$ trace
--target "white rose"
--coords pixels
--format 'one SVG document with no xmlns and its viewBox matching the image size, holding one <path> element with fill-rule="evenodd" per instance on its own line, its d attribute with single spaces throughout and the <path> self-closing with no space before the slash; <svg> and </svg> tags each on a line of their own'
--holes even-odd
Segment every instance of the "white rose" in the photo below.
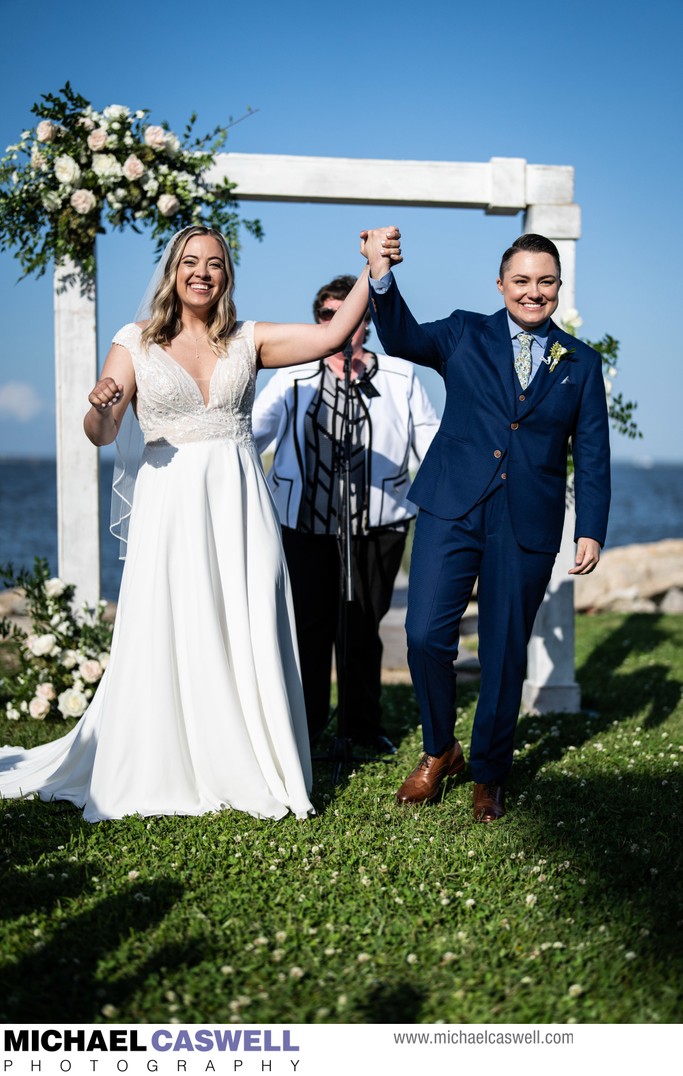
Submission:
<svg viewBox="0 0 683 1076">
<path fill-rule="evenodd" d="M 171 217 L 176 214 L 180 207 L 180 202 L 173 194 L 162 194 L 157 202 L 157 206 L 162 215 L 167 217 Z"/>
<path fill-rule="evenodd" d="M 49 701 L 53 700 L 56 696 L 55 688 L 52 683 L 48 682 L 37 684 L 36 691 L 36 696 L 42 699 Z"/>
<path fill-rule="evenodd" d="M 55 175 L 60 184 L 71 184 L 77 181 L 80 176 L 80 167 L 73 158 L 67 155 L 63 155 L 56 158 L 54 169 Z"/>
<path fill-rule="evenodd" d="M 144 174 L 145 168 L 143 163 L 139 158 L 134 155 L 130 155 L 125 161 L 123 167 L 123 175 L 130 181 L 138 179 Z"/>
<path fill-rule="evenodd" d="M 144 136 L 145 143 L 154 149 L 163 149 L 166 143 L 166 133 L 162 127 L 155 125 L 150 125 L 145 129 Z"/>
<path fill-rule="evenodd" d="M 70 202 L 72 207 L 77 212 L 84 215 L 92 211 L 97 206 L 97 200 L 94 194 L 87 189 L 79 188 L 71 195 Z"/>
<path fill-rule="evenodd" d="M 57 128 L 51 121 L 43 120 L 38 123 L 36 130 L 36 136 L 39 141 L 46 142 L 53 142 L 57 135 Z"/>
<path fill-rule="evenodd" d="M 108 136 L 106 128 L 100 127 L 92 131 L 88 136 L 87 143 L 90 149 L 94 151 L 98 151 L 102 149 L 106 146 Z"/>
<path fill-rule="evenodd" d="M 104 117 L 109 120 L 126 117 L 130 114 L 127 106 L 113 104 L 104 108 L 103 113 Z"/>
<path fill-rule="evenodd" d="M 37 636 L 30 636 L 26 641 L 26 645 L 35 656 L 44 656 L 50 653 L 55 646 L 56 640 L 55 636 L 50 633 Z"/>
<path fill-rule="evenodd" d="M 93 171 L 99 176 L 103 178 L 118 178 L 121 174 L 121 166 L 115 157 L 111 154 L 102 153 L 94 157 L 92 165 Z"/>
<path fill-rule="evenodd" d="M 82 115 L 78 120 L 78 124 L 84 128 L 88 131 L 92 131 L 95 127 L 95 123 L 93 121 L 90 116 Z"/>
<path fill-rule="evenodd" d="M 29 702 L 29 713 L 32 718 L 40 720 L 44 719 L 50 711 L 50 704 L 46 699 L 36 696 Z"/>
<path fill-rule="evenodd" d="M 109 652 L 103 652 L 98 655 L 97 660 L 98 660 L 103 671 L 107 668 L 109 662 L 110 656 Z"/>
<path fill-rule="evenodd" d="M 47 596 L 53 598 L 61 596 L 64 592 L 66 588 L 66 583 L 58 577 L 52 577 L 45 582 L 44 587 L 44 591 Z"/>
<path fill-rule="evenodd" d="M 58 708 L 64 717 L 79 717 L 83 714 L 87 707 L 87 700 L 84 694 L 78 690 L 73 688 L 66 690 L 59 695 L 58 702 Z"/>
<path fill-rule="evenodd" d="M 170 132 L 167 134 L 165 147 L 170 156 L 176 156 L 180 148 L 180 141 L 174 133 Z"/>
<path fill-rule="evenodd" d="M 103 670 L 98 660 L 94 659 L 88 659 L 80 664 L 79 669 L 79 673 L 83 680 L 88 683 L 96 683 L 101 678 Z"/>
<path fill-rule="evenodd" d="M 9 720 L 15 720 L 15 721 L 20 719 L 20 715 L 19 711 L 8 703 L 6 707 L 6 715 Z"/>
<path fill-rule="evenodd" d="M 64 668 L 68 670 L 74 668 L 80 659 L 78 652 L 71 649 L 72 650 L 65 650 L 62 654 L 61 659 L 61 663 Z"/>
<path fill-rule="evenodd" d="M 153 197 L 157 194 L 159 186 L 158 182 L 155 178 L 151 177 L 144 182 L 143 187 L 146 193 Z"/>
</svg>

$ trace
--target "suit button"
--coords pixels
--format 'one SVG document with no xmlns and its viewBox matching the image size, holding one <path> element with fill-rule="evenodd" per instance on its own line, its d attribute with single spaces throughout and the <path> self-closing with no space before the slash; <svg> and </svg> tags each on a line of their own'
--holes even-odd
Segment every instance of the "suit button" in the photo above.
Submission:
<svg viewBox="0 0 683 1076">
<path fill-rule="evenodd" d="M 518 398 L 520 402 L 524 402 L 526 398 L 524 394 L 521 394 Z"/>
<path fill-rule="evenodd" d="M 517 430 L 519 426 L 519 423 L 515 422 L 513 422 L 510 428 L 513 430 Z"/>
<path fill-rule="evenodd" d="M 500 476 L 502 480 L 506 480 L 507 479 L 507 475 L 504 471 Z"/>
<path fill-rule="evenodd" d="M 494 458 L 499 459 L 502 455 L 502 451 L 497 449 L 493 451 Z"/>
</svg>

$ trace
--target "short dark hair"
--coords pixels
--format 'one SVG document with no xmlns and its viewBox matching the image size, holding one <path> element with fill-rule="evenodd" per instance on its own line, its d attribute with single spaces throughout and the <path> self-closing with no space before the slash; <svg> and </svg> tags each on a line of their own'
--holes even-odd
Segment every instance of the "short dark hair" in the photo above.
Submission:
<svg viewBox="0 0 683 1076">
<path fill-rule="evenodd" d="M 561 278 L 561 267 L 559 251 L 554 243 L 549 239 L 541 235 L 533 233 L 526 233 L 516 239 L 513 243 L 504 253 L 502 257 L 499 272 L 499 277 L 501 281 L 511 260 L 516 253 L 522 251 L 534 253 L 546 253 L 551 255 L 556 262 L 558 279 Z"/>
<path fill-rule="evenodd" d="M 357 279 L 354 275 L 342 275 L 335 278 L 329 283 L 320 288 L 315 297 L 313 304 L 313 314 L 315 322 L 319 322 L 320 311 L 324 308 L 326 300 L 333 299 L 343 301 L 352 289 Z M 368 309 L 365 320 L 369 323 L 371 316 Z"/>
</svg>

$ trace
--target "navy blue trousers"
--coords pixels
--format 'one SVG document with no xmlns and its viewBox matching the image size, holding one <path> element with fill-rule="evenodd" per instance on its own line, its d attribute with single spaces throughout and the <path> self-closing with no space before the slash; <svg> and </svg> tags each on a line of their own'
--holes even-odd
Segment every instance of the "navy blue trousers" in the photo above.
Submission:
<svg viewBox="0 0 683 1076">
<path fill-rule="evenodd" d="M 526 651 L 535 618 L 551 575 L 555 555 L 524 550 L 514 536 L 509 515 L 506 486 L 502 486 L 460 520 L 441 519 L 421 509 L 417 518 L 411 562 L 406 624 L 409 666 L 422 719 L 424 750 L 437 756 L 453 744 L 456 708 L 456 674 L 452 665 L 458 653 L 460 623 L 478 577 L 479 652 L 481 683 L 470 749 L 471 772 L 475 782 L 503 781 L 512 767 L 513 743 L 526 669 Z"/>
</svg>

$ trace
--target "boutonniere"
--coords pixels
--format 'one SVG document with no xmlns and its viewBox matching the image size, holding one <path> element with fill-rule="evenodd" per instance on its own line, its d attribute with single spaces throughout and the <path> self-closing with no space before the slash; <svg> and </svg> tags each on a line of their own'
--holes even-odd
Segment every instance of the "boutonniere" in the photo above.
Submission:
<svg viewBox="0 0 683 1076">
<path fill-rule="evenodd" d="M 575 348 L 568 349 L 563 346 L 559 341 L 555 341 L 550 348 L 548 355 L 542 359 L 549 367 L 549 373 L 553 372 L 561 360 L 575 354 Z"/>
</svg>

